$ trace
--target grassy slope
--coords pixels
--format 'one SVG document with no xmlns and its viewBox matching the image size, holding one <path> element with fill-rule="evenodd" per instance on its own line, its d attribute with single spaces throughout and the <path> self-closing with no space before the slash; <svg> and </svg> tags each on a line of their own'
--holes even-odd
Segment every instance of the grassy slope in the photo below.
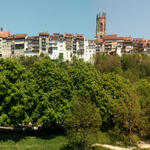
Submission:
<svg viewBox="0 0 150 150">
<path fill-rule="evenodd" d="M 67 141 L 64 135 L 57 134 L 57 135 L 46 134 L 34 135 L 35 136 L 31 135 L 16 134 L 10 133 L 12 134 L 8 133 L 10 134 L 0 134 L 0 150 L 62 150 L 63 145 L 67 143 Z M 115 142 L 116 144 L 114 137 L 113 139 L 106 133 L 99 133 L 98 139 L 97 143 L 105 144 L 116 145 Z M 99 147 L 97 147 L 96 150 L 108 150 L 107 148 Z"/>
<path fill-rule="evenodd" d="M 66 140 L 64 136 L 62 135 L 52 136 L 48 135 L 36 136 L 32 136 L 8 135 L 1 134 L 0 137 L 0 150 L 60 150 L 60 149 L 66 142 Z"/>
<path fill-rule="evenodd" d="M 10 134 L 0 134 L 0 150 L 60 150 L 63 146 L 63 145 L 67 143 L 67 141 L 64 135 L 57 135 L 43 134 L 31 136 L 31 135 L 16 134 L 10 133 L 12 134 L 8 133 Z M 99 134 L 98 143 L 109 144 L 112 142 L 107 134 L 108 133 L 101 133 Z M 99 150 L 107 150 L 104 148 L 100 147 L 96 149 Z"/>
</svg>

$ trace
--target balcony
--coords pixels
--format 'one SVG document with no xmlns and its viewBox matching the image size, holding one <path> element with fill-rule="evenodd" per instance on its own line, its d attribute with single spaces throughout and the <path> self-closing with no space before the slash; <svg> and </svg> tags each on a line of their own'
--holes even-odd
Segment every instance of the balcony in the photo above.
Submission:
<svg viewBox="0 0 150 150">
<path fill-rule="evenodd" d="M 84 50 L 82 49 L 81 49 L 77 51 L 78 56 L 79 55 L 83 55 L 84 54 Z"/>
<path fill-rule="evenodd" d="M 15 49 L 24 49 L 24 44 L 16 44 L 15 47 Z"/>
<path fill-rule="evenodd" d="M 49 48 L 48 52 L 49 54 L 53 54 L 53 52 L 52 48 Z"/>
<path fill-rule="evenodd" d="M 42 51 L 46 51 L 46 48 L 42 47 Z"/>
<path fill-rule="evenodd" d="M 33 41 L 30 43 L 35 44 L 39 44 L 39 41 Z"/>
<path fill-rule="evenodd" d="M 33 49 L 32 52 L 37 53 L 39 52 L 39 49 Z"/>
</svg>

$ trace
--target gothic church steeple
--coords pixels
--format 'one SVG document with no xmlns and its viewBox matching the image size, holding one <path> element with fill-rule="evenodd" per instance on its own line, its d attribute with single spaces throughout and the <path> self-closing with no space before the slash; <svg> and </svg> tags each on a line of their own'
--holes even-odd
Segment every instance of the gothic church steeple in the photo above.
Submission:
<svg viewBox="0 0 150 150">
<path fill-rule="evenodd" d="M 103 38 L 104 35 L 106 35 L 106 13 L 103 12 L 102 15 L 102 17 L 100 13 L 97 14 L 96 23 L 96 38 Z"/>
</svg>

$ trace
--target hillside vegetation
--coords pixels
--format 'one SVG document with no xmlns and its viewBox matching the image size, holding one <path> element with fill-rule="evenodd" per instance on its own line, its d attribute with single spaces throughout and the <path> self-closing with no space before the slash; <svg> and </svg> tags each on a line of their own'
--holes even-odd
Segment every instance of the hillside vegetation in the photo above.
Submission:
<svg viewBox="0 0 150 150">
<path fill-rule="evenodd" d="M 90 145 L 95 141 L 89 138 L 98 131 L 104 131 L 117 138 L 115 140 L 121 140 L 126 143 L 131 144 L 142 138 L 147 138 L 150 134 L 150 60 L 150 56 L 142 54 L 125 55 L 125 53 L 122 57 L 116 56 L 96 55 L 94 65 L 75 58 L 73 58 L 71 62 L 64 62 L 60 59 L 53 61 L 46 57 L 22 57 L 15 59 L 0 59 L 0 126 L 11 126 L 32 124 L 32 126 L 39 126 L 47 127 L 52 126 L 61 128 L 66 130 L 67 135 L 69 139 L 70 146 L 74 145 L 90 149 Z"/>
</svg>

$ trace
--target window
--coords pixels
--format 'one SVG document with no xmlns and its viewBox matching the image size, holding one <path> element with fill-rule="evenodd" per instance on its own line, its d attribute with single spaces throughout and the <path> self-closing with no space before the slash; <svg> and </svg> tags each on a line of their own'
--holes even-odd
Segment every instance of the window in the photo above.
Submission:
<svg viewBox="0 0 150 150">
<path fill-rule="evenodd" d="M 46 47 L 42 47 L 42 50 L 45 51 L 46 51 Z"/>
<path fill-rule="evenodd" d="M 15 47 L 15 49 L 24 49 L 24 44 L 16 44 Z"/>
<path fill-rule="evenodd" d="M 49 50 L 50 55 L 51 54 L 53 54 L 53 51 L 51 47 Z"/>
<path fill-rule="evenodd" d="M 103 23 L 100 23 L 100 31 L 103 32 Z"/>
<path fill-rule="evenodd" d="M 72 50 L 70 49 L 72 48 L 67 48 L 68 51 Z"/>
<path fill-rule="evenodd" d="M 51 48 L 54 50 L 55 50 L 59 49 L 56 47 Z"/>
</svg>

